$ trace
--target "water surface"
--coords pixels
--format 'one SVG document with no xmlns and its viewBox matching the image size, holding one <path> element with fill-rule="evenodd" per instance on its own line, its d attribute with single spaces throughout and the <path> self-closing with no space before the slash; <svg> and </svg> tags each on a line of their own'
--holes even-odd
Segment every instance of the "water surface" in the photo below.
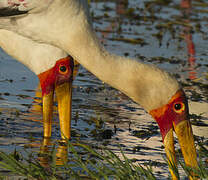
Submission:
<svg viewBox="0 0 208 180">
<path fill-rule="evenodd" d="M 193 130 L 197 140 L 203 140 L 204 144 L 208 146 L 208 47 L 208 15 L 207 11 L 208 5 L 207 1 L 192 1 L 192 8 L 187 4 L 178 0 L 174 1 L 123 0 L 107 1 L 96 0 L 90 2 L 90 9 L 94 28 L 100 40 L 109 51 L 120 55 L 135 58 L 146 63 L 154 64 L 176 76 L 183 86 L 189 100 L 191 119 L 193 123 Z M 103 145 L 119 153 L 120 145 L 128 157 L 137 159 L 138 163 L 152 163 L 158 176 L 165 178 L 168 174 L 167 170 L 168 168 L 163 159 L 164 154 L 161 138 L 157 124 L 140 106 L 118 91 L 103 83 L 81 66 L 79 72 L 74 82 L 72 109 L 73 109 L 72 132 L 72 141 L 76 142 L 76 140 L 98 146 Z M 42 131 L 40 97 L 41 92 L 38 86 L 38 78 L 24 66 L 13 59 L 0 50 L 0 149 L 11 153 L 15 149 L 21 150 L 24 154 L 23 149 L 36 152 L 39 150 L 42 139 Z M 54 142 L 60 138 L 58 117 L 55 107 L 53 124 L 52 141 Z"/>
</svg>

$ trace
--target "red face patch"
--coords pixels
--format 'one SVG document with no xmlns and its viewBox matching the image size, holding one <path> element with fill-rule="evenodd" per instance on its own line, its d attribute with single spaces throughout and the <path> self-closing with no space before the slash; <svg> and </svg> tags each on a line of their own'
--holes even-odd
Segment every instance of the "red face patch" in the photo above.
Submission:
<svg viewBox="0 0 208 180">
<path fill-rule="evenodd" d="M 171 99 L 168 104 L 164 105 L 164 106 L 154 110 L 150 111 L 150 113 L 154 118 L 157 122 L 160 128 L 160 131 L 163 139 L 163 141 L 168 131 L 172 128 L 173 128 L 173 124 L 177 125 L 180 122 L 184 120 L 187 120 L 189 112 L 188 107 L 188 103 L 183 90 L 180 90 L 176 92 L 176 93 Z"/>
<path fill-rule="evenodd" d="M 61 59 L 57 61 L 54 67 L 38 75 L 38 77 L 39 77 L 42 90 L 42 95 L 47 94 L 53 90 L 54 90 L 55 86 L 63 84 L 63 83 L 72 81 L 73 77 L 73 65 L 74 67 L 73 58 L 69 56 L 68 57 Z"/>
</svg>

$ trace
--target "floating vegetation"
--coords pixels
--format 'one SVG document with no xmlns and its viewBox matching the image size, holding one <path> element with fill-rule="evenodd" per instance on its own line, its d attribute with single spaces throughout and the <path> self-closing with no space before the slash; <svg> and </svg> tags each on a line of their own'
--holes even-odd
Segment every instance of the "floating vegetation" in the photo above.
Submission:
<svg viewBox="0 0 208 180">
<path fill-rule="evenodd" d="M 120 38 L 122 37 L 118 38 L 117 37 L 115 38 L 108 38 L 109 40 L 116 41 L 120 41 L 133 44 L 139 44 L 143 46 L 144 45 L 146 45 L 146 41 L 145 43 L 144 39 L 139 38 L 135 39 L 127 38 Z"/>
</svg>

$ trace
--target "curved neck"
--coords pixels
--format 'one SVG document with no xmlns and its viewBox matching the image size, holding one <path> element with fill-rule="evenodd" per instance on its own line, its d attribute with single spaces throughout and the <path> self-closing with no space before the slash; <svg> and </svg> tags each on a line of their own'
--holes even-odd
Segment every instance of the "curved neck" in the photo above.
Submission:
<svg viewBox="0 0 208 180">
<path fill-rule="evenodd" d="M 155 67 L 141 63 L 132 59 L 129 59 L 111 54 L 109 53 L 102 47 L 97 38 L 95 32 L 93 32 L 92 28 L 84 11 L 84 7 L 82 7 L 78 1 L 70 1 L 74 3 L 67 7 L 72 11 L 65 11 L 68 13 L 62 14 L 57 14 L 62 16 L 60 26 L 58 24 L 56 31 L 58 32 L 57 36 L 53 36 L 52 43 L 56 45 L 64 50 L 87 69 L 103 81 L 126 94 L 135 101 L 140 104 L 148 111 L 159 107 L 167 103 L 172 96 L 179 88 L 179 86 L 176 80 L 163 71 Z M 64 8 L 67 3 L 66 4 L 62 4 Z M 53 15 L 56 13 L 54 10 Z"/>
<path fill-rule="evenodd" d="M 9 54 L 14 58 L 25 65 L 26 66 L 37 75 L 43 72 L 47 69 L 52 68 L 55 64 L 57 60 L 67 57 L 67 54 L 62 50 L 56 47 L 47 44 L 39 43 L 33 41 L 25 37 L 19 35 L 11 31 L 0 29 L 0 46 L 5 52 Z M 40 60 L 45 63 L 40 63 L 39 60 Z"/>
<path fill-rule="evenodd" d="M 179 88 L 177 81 L 165 72 L 153 66 L 142 63 L 133 59 L 126 58 L 111 54 L 104 49 L 99 43 L 93 32 L 85 32 L 79 33 L 77 37 L 75 37 L 79 40 L 71 42 L 71 39 L 65 42 L 62 46 L 66 52 L 70 53 L 77 61 L 101 80 L 106 83 L 119 90 L 141 105 L 145 110 L 149 111 L 153 109 L 157 108 L 167 103 L 172 96 Z M 90 28 L 86 29 L 89 31 Z M 70 45 L 73 44 L 73 46 Z"/>
</svg>

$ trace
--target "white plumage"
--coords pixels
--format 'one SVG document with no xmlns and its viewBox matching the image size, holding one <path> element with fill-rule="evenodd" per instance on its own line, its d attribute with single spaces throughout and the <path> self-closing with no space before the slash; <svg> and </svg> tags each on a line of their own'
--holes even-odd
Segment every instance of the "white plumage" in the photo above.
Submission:
<svg viewBox="0 0 208 180">
<path fill-rule="evenodd" d="M 115 55 L 108 52 L 102 47 L 93 30 L 89 21 L 87 4 L 87 0 L 10 0 L 13 4 L 8 4 L 9 0 L 0 3 L 0 14 L 3 18 L 0 19 L 0 28 L 15 32 L 11 37 L 7 31 L 0 31 L 1 36 L 7 36 L 7 38 L 0 38 L 0 45 L 11 55 L 15 57 L 25 64 L 32 70 L 37 73 L 45 71 L 56 62 L 56 57 L 65 55 L 64 51 L 69 54 L 87 69 L 103 81 L 120 90 L 142 106 L 155 118 L 159 125 L 165 146 L 166 153 L 169 158 L 173 157 L 170 152 L 174 153 L 173 130 L 177 133 L 186 164 L 190 166 L 197 167 L 196 154 L 192 130 L 188 117 L 188 108 L 186 98 L 177 81 L 167 73 L 153 66 L 141 63 L 133 59 L 126 58 Z M 47 59 L 45 62 L 35 56 L 39 57 L 38 53 L 31 52 L 30 48 L 37 45 L 45 50 Z M 55 49 L 56 55 L 54 58 L 46 54 L 55 48 L 47 45 L 35 44 L 34 41 L 58 47 L 61 49 Z M 12 40 L 16 44 L 20 44 L 19 46 L 10 46 L 8 42 Z M 25 46 L 21 44 L 26 43 L 25 52 L 21 49 Z M 36 58 L 31 61 L 29 57 L 32 55 Z M 18 34 L 28 38 L 27 40 L 17 35 Z M 175 174 L 171 171 L 173 177 L 176 179 Z M 172 163 L 176 159 L 171 159 Z"/>
<path fill-rule="evenodd" d="M 0 29 L 0 46 L 5 52 L 9 54 L 22 63 L 26 66 L 37 75 L 53 67 L 54 66 L 56 61 L 62 58 L 68 57 L 67 56 L 67 54 L 62 50 L 54 46 L 46 44 L 34 42 L 32 40 L 17 34 L 11 31 L 3 30 L 5 29 Z"/>
<path fill-rule="evenodd" d="M 62 0 L 44 1 L 36 0 L 35 3 L 39 2 L 38 6 L 34 6 L 32 0 L 28 2 L 28 13 L 20 18 L 5 18 L 0 20 L 0 27 L 10 30 L 32 39 L 41 43 L 43 42 L 60 47 L 62 49 L 74 57 L 77 61 L 103 81 L 118 89 L 126 94 L 138 103 L 139 103 L 148 111 L 159 107 L 167 103 L 170 99 L 180 87 L 175 79 L 171 77 L 166 73 L 154 67 L 140 63 L 132 59 L 128 59 L 108 53 L 100 44 L 88 21 L 87 13 L 88 9 L 85 0 Z M 42 12 L 38 10 L 42 8 Z M 11 56 L 14 52 L 10 52 Z"/>
</svg>

